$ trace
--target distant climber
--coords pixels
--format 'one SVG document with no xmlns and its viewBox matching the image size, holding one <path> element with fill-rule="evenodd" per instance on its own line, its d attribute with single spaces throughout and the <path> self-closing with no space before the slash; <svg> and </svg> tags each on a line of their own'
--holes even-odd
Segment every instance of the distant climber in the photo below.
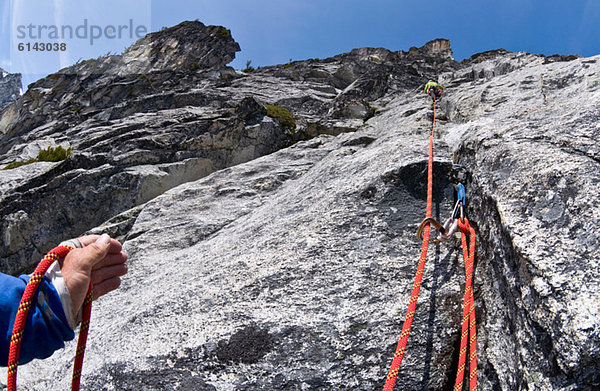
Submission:
<svg viewBox="0 0 600 391">
<path fill-rule="evenodd" d="M 424 92 L 430 96 L 431 96 L 432 100 L 438 100 L 440 99 L 444 89 L 444 87 L 439 84 L 435 82 L 430 80 L 425 86 Z"/>
<path fill-rule="evenodd" d="M 64 243 L 75 248 L 64 258 L 54 263 L 46 273 L 33 307 L 30 312 L 20 351 L 20 362 L 25 363 L 35 358 L 47 358 L 57 349 L 64 347 L 64 342 L 74 338 L 74 331 L 81 317 L 81 308 L 91 280 L 95 299 L 117 288 L 120 284 L 120 277 L 127 273 L 127 256 L 122 250 L 121 243 L 105 234 L 101 236 L 90 235 L 70 240 Z M 23 275 L 18 278 L 0 273 L 0 366 L 6 366 L 7 362 L 12 328 L 16 314 L 19 309 L 20 300 L 30 276 Z"/>
</svg>

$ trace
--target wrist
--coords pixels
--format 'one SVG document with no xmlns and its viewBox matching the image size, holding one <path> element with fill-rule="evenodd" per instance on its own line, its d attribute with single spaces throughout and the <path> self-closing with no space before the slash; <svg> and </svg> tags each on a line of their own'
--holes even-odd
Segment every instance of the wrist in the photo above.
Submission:
<svg viewBox="0 0 600 391">
<path fill-rule="evenodd" d="M 75 329 L 81 320 L 81 309 L 76 309 L 74 308 L 71 296 L 66 284 L 59 265 L 58 262 L 54 262 L 46 272 L 45 277 L 48 278 L 58 293 L 67 322 L 72 329 Z"/>
</svg>

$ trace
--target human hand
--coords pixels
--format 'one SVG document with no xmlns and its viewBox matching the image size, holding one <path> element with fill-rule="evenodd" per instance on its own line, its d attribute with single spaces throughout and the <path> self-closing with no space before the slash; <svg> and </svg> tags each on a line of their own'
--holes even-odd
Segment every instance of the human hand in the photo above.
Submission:
<svg viewBox="0 0 600 391">
<path fill-rule="evenodd" d="M 74 318 L 76 317 L 83 303 L 91 280 L 93 291 L 94 300 L 103 295 L 118 288 L 121 282 L 120 277 L 127 273 L 127 265 L 125 265 L 128 256 L 121 251 L 122 245 L 116 240 L 111 238 L 106 234 L 100 235 L 90 235 L 78 238 L 84 248 L 76 248 L 69 252 L 65 258 L 59 261 L 62 274 L 71 298 Z"/>
</svg>

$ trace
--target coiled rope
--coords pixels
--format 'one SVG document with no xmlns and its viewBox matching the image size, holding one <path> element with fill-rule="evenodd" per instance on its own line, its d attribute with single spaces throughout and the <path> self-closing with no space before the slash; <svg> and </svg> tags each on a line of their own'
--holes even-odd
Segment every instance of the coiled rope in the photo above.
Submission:
<svg viewBox="0 0 600 391">
<path fill-rule="evenodd" d="M 463 319 L 459 357 L 459 363 L 454 391 L 462 391 L 467 351 L 467 340 L 469 340 L 469 347 L 470 357 L 469 364 L 470 372 L 469 391 L 476 391 L 476 325 L 472 283 L 475 249 L 475 232 L 466 218 L 459 219 L 459 221 L 465 266 L 466 280 L 464 298 Z M 436 113 L 436 100 L 434 96 L 433 101 L 433 118 L 431 135 L 429 141 L 428 174 L 426 217 L 419 231 L 419 235 L 423 241 L 418 265 L 414 283 L 399 341 L 389 370 L 383 390 L 388 391 L 393 391 L 404 355 L 406 348 L 412 323 L 414 318 L 418 297 L 423 277 L 430 237 L 432 208 L 433 174 L 433 141 L 435 129 Z M 467 235 L 470 239 L 470 246 L 467 248 Z"/>
<path fill-rule="evenodd" d="M 21 344 L 29 311 L 33 303 L 34 298 L 45 273 L 52 264 L 60 259 L 65 257 L 74 247 L 61 245 L 48 252 L 38 265 L 31 276 L 23 294 L 15 319 L 10 344 L 8 363 L 8 368 L 7 391 L 16 391 L 17 370 Z M 76 352 L 72 380 L 72 390 L 79 390 L 80 384 L 80 380 L 91 314 L 91 306 L 93 297 L 92 290 L 91 281 L 83 305 L 82 319 Z"/>
</svg>

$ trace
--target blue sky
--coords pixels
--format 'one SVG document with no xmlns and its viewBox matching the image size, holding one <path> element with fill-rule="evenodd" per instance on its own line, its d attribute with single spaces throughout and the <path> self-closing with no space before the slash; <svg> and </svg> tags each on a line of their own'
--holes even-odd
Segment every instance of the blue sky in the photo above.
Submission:
<svg viewBox="0 0 600 391">
<path fill-rule="evenodd" d="M 152 31 L 184 21 L 197 19 L 206 24 L 222 25 L 229 28 L 242 49 L 232 64 L 235 68 L 244 68 L 249 59 L 254 67 L 310 58 L 324 58 L 360 47 L 383 47 L 393 50 L 407 50 L 412 46 L 421 46 L 429 40 L 443 37 L 451 40 L 455 59 L 462 60 L 477 52 L 499 48 L 545 54 L 579 54 L 585 56 L 600 54 L 600 0 L 504 0 L 500 1 L 472 0 L 374 0 L 370 1 L 340 0 L 103 0 L 85 2 L 80 0 L 5 0 L 0 7 L 0 67 L 12 72 L 22 72 L 27 83 L 79 60 L 122 51 L 137 38 L 125 36 L 120 39 L 99 39 L 91 46 L 88 40 L 71 40 L 65 52 L 27 53 L 16 50 L 17 43 L 34 43 L 36 39 L 14 40 L 18 24 L 69 24 L 74 27 L 87 18 L 89 23 L 102 26 L 125 24 L 130 19 Z"/>
</svg>

